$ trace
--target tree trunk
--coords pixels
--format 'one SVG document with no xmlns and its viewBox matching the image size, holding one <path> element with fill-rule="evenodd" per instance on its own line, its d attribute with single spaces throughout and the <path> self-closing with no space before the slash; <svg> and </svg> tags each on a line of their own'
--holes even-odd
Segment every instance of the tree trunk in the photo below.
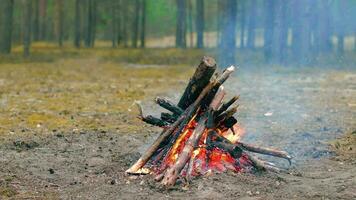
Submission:
<svg viewBox="0 0 356 200">
<path fill-rule="evenodd" d="M 331 11 L 331 1 L 327 0 L 322 0 L 320 1 L 319 2 L 319 17 L 318 36 L 317 51 L 320 53 L 318 54 L 323 53 L 330 52 L 332 49 L 331 34 L 332 32 L 330 15 Z"/>
<path fill-rule="evenodd" d="M 117 0 L 117 12 L 120 12 L 116 14 L 117 20 L 117 45 L 120 45 L 122 43 L 123 37 L 123 26 L 122 28 L 123 22 L 123 14 L 122 7 L 123 9 L 122 2 L 121 0 Z"/>
<path fill-rule="evenodd" d="M 24 49 L 23 54 L 26 58 L 27 57 L 30 55 L 31 35 L 31 28 L 32 6 L 32 2 L 27 0 L 28 1 L 24 1 L 24 12 L 23 31 L 23 41 Z"/>
<path fill-rule="evenodd" d="M 90 40 L 90 47 L 92 47 L 93 48 L 95 44 L 96 34 L 97 14 L 98 16 L 97 4 L 97 0 L 92 0 L 92 9 L 93 9 L 91 13 L 92 13 L 92 21 L 91 32 L 92 32 Z"/>
<path fill-rule="evenodd" d="M 134 15 L 134 20 L 132 26 L 133 24 L 132 44 L 132 47 L 135 48 L 137 48 L 138 40 L 139 24 L 140 5 L 140 4 L 139 0 L 135 0 L 135 5 L 134 3 L 135 8 Z"/>
<path fill-rule="evenodd" d="M 347 9 L 346 2 L 344 1 L 338 1 L 338 22 L 337 42 L 337 51 L 338 55 L 343 55 L 344 53 L 344 41 L 346 25 L 345 24 L 345 13 Z"/>
<path fill-rule="evenodd" d="M 310 25 L 310 5 L 308 1 L 306 0 L 293 0 L 294 21 L 292 33 L 292 51 L 295 63 L 299 65 L 303 65 L 310 64 L 311 60 L 310 33 L 311 28 Z"/>
<path fill-rule="evenodd" d="M 287 7 L 288 1 L 282 0 L 277 0 L 273 1 L 276 3 L 275 9 L 276 13 L 275 16 L 274 21 L 270 22 L 274 24 L 273 36 L 272 43 L 271 56 L 270 60 L 275 63 L 282 64 L 286 61 L 287 43 L 287 36 L 288 32 L 287 21 Z"/>
<path fill-rule="evenodd" d="M 141 21 L 140 38 L 140 47 L 143 48 L 145 47 L 145 40 L 146 24 L 146 6 L 147 0 L 142 0 L 141 11 Z"/>
<path fill-rule="evenodd" d="M 196 5 L 196 21 L 197 39 L 197 48 L 203 48 L 204 46 L 204 28 L 205 24 L 204 15 L 204 0 L 197 0 Z"/>
<path fill-rule="evenodd" d="M 117 34 L 118 36 L 118 29 L 117 14 L 118 10 L 117 5 L 118 2 L 116 0 L 112 0 L 110 3 L 111 9 L 111 32 L 112 48 L 116 48 L 118 43 L 117 41 L 118 39 Z"/>
<path fill-rule="evenodd" d="M 254 49 L 255 47 L 255 33 L 257 13 L 257 1 L 255 0 L 251 0 L 253 1 L 249 1 L 249 14 L 247 28 L 247 43 L 246 45 L 248 49 Z"/>
<path fill-rule="evenodd" d="M 39 9 L 40 5 L 39 4 L 39 0 L 35 0 L 34 3 L 34 13 L 33 30 L 33 39 L 34 41 L 38 41 L 39 39 L 39 17 L 40 19 Z"/>
<path fill-rule="evenodd" d="M 189 47 L 193 47 L 193 38 L 194 40 L 193 33 L 193 19 L 192 8 L 192 4 L 191 0 L 187 0 L 187 5 L 188 17 L 188 21 L 189 37 Z"/>
<path fill-rule="evenodd" d="M 55 14 L 56 12 L 55 19 L 55 27 L 58 44 L 61 48 L 63 45 L 63 31 L 64 33 L 63 27 L 64 17 L 63 2 L 64 4 L 63 0 L 56 0 L 55 3 Z"/>
<path fill-rule="evenodd" d="M 264 31 L 264 55 L 266 62 L 270 62 L 272 57 L 273 41 L 274 24 L 275 16 L 275 7 L 276 2 L 271 0 L 267 0 L 263 3 L 265 3 L 264 8 L 265 12 Z"/>
<path fill-rule="evenodd" d="M 235 64 L 236 42 L 236 27 L 237 5 L 237 1 L 235 0 L 223 0 L 221 1 L 222 7 L 222 20 L 221 35 L 219 53 L 219 63 L 223 66 Z"/>
<path fill-rule="evenodd" d="M 122 10 L 123 12 L 122 30 L 122 34 L 124 45 L 124 47 L 128 47 L 128 30 L 127 32 L 128 28 L 128 2 L 123 2 L 122 6 L 123 8 Z"/>
<path fill-rule="evenodd" d="M 245 48 L 245 30 L 246 14 L 245 10 L 246 8 L 246 4 L 245 6 L 246 2 L 245 1 L 241 1 L 240 6 L 240 24 L 241 28 L 240 33 L 240 48 L 243 49 Z"/>
<path fill-rule="evenodd" d="M 176 47 L 181 48 L 186 48 L 186 0 L 176 0 L 177 6 L 177 15 L 176 34 Z"/>
<path fill-rule="evenodd" d="M 75 28 L 74 44 L 76 48 L 80 48 L 81 44 L 81 11 L 80 6 L 81 8 L 81 0 L 76 0 L 75 3 L 75 22 L 74 26 L 75 24 L 74 30 Z"/>
<path fill-rule="evenodd" d="M 47 16 L 47 0 L 40 0 L 39 5 L 39 24 L 40 22 L 39 29 L 39 38 L 40 40 L 44 40 L 46 38 L 46 34 L 47 28 L 46 30 Z"/>
<path fill-rule="evenodd" d="M 14 0 L 4 0 L 1 7 L 0 8 L 0 54 L 7 54 L 11 52 L 12 29 L 13 19 Z"/>
</svg>

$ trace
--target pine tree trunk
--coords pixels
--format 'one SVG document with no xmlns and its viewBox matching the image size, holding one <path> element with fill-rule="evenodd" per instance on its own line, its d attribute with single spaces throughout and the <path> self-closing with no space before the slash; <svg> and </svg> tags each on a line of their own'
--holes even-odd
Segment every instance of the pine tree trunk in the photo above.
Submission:
<svg viewBox="0 0 356 200">
<path fill-rule="evenodd" d="M 140 4 L 139 0 L 135 0 L 135 5 L 134 3 L 135 9 L 134 14 L 133 29 L 132 42 L 132 46 L 133 48 L 137 48 L 138 40 L 139 24 L 140 5 Z"/>
<path fill-rule="evenodd" d="M 247 29 L 247 43 L 246 45 L 248 49 L 254 49 L 255 47 L 255 30 L 256 26 L 257 10 L 257 2 L 256 0 L 253 0 L 249 1 L 249 13 Z"/>
<path fill-rule="evenodd" d="M 122 10 L 123 12 L 122 30 L 122 35 L 125 49 L 126 48 L 128 47 L 128 30 L 127 32 L 128 28 L 128 4 L 127 2 L 123 2 L 122 6 L 123 8 Z"/>
<path fill-rule="evenodd" d="M 274 0 L 275 4 L 275 16 L 274 21 L 270 22 L 274 24 L 273 36 L 272 43 L 271 56 L 270 60 L 275 63 L 282 64 L 286 61 L 287 43 L 287 36 L 288 32 L 287 21 L 287 7 L 288 1 L 282 0 Z"/>
<path fill-rule="evenodd" d="M 39 5 L 39 24 L 40 22 L 39 29 L 39 39 L 41 40 L 45 40 L 46 38 L 47 25 L 46 27 L 47 20 L 47 0 L 40 0 Z"/>
<path fill-rule="evenodd" d="M 193 47 L 193 39 L 194 41 L 193 32 L 193 19 L 192 8 L 192 4 L 191 0 L 187 0 L 187 3 L 188 7 L 187 5 L 188 17 L 188 21 L 189 37 L 189 47 Z"/>
<path fill-rule="evenodd" d="M 75 24 L 74 30 L 75 28 L 74 44 L 76 48 L 80 48 L 81 44 L 81 0 L 76 0 L 75 3 L 75 22 L 74 26 Z"/>
<path fill-rule="evenodd" d="M 273 41 L 274 26 L 275 14 L 275 7 L 276 2 L 274 0 L 272 1 L 268 0 L 263 3 L 265 3 L 264 7 L 265 13 L 264 32 L 264 55 L 266 62 L 270 62 L 272 57 Z"/>
<path fill-rule="evenodd" d="M 140 47 L 143 48 L 145 47 L 145 39 L 146 23 L 146 6 L 147 0 L 142 0 L 141 13 L 141 21 L 140 38 Z"/>
<path fill-rule="evenodd" d="M 204 15 L 204 0 L 197 0 L 196 5 L 196 12 L 197 12 L 196 16 L 196 20 L 197 38 L 197 48 L 203 48 L 204 46 L 204 28 L 205 24 Z"/>
<path fill-rule="evenodd" d="M 39 4 L 39 0 L 35 0 L 34 3 L 34 13 L 33 30 L 33 37 L 34 41 L 38 41 L 39 39 L 39 17 L 40 19 L 39 9 L 40 5 Z"/>
<path fill-rule="evenodd" d="M 311 36 L 310 31 L 311 30 L 310 23 L 310 5 L 308 0 L 293 0 L 293 5 L 294 17 L 292 33 L 292 53 L 296 64 L 301 65 L 305 65 L 310 64 L 311 60 L 311 56 L 310 37 Z"/>
<path fill-rule="evenodd" d="M 95 44 L 96 34 L 96 27 L 98 11 L 97 8 L 97 0 L 92 0 L 92 13 L 91 11 L 92 17 L 92 21 L 91 32 L 90 43 L 90 47 L 93 48 Z"/>
<path fill-rule="evenodd" d="M 23 43 L 24 49 L 23 53 L 24 57 L 28 57 L 30 54 L 31 36 L 31 28 L 32 6 L 32 2 L 30 1 L 24 1 L 24 12 L 23 31 Z"/>
<path fill-rule="evenodd" d="M 115 0 L 113 0 L 109 3 L 111 3 L 111 32 L 112 48 L 116 48 L 118 43 L 117 41 L 118 37 L 117 38 L 118 32 L 117 34 L 118 30 L 117 14 L 118 10 L 117 5 L 118 2 Z"/>
<path fill-rule="evenodd" d="M 4 0 L 0 8 L 0 54 L 7 54 L 11 52 L 12 29 L 13 19 L 14 0 Z"/>
<path fill-rule="evenodd" d="M 345 13 L 347 9 L 346 6 L 346 2 L 344 1 L 338 1 L 338 24 L 337 43 L 337 51 L 338 55 L 343 55 L 344 53 L 344 46 L 345 28 L 346 28 L 345 21 Z"/>
<path fill-rule="evenodd" d="M 86 5 L 87 3 L 87 16 L 86 27 L 85 42 L 85 46 L 87 47 L 91 47 L 92 30 L 93 22 L 92 16 L 93 17 L 92 11 L 93 11 L 92 5 L 93 6 L 92 0 L 87 0 Z"/>
<path fill-rule="evenodd" d="M 245 25 L 246 19 L 244 18 L 246 18 L 245 14 L 246 16 L 245 8 L 246 10 L 246 4 L 245 6 L 246 2 L 245 1 L 241 1 L 240 6 L 240 27 L 241 25 L 240 34 L 240 48 L 243 49 L 245 48 Z"/>
<path fill-rule="evenodd" d="M 319 1 L 319 15 L 318 38 L 317 50 L 319 53 L 326 53 L 331 51 L 332 50 L 331 33 L 332 32 L 330 24 L 331 22 L 330 16 L 331 8 L 331 2 L 327 0 L 321 0 L 323 1 Z"/>
<path fill-rule="evenodd" d="M 186 0 L 176 0 L 177 6 L 177 15 L 176 34 L 176 47 L 181 48 L 186 48 Z"/>
<path fill-rule="evenodd" d="M 220 41 L 221 43 L 219 51 L 219 57 L 220 65 L 224 66 L 231 65 L 235 64 L 236 42 L 236 28 L 237 6 L 237 1 L 235 0 L 223 0 L 221 1 L 222 5 L 222 20 L 221 35 L 221 39 Z"/>
<path fill-rule="evenodd" d="M 64 4 L 63 0 L 56 0 L 55 2 L 56 18 L 55 16 L 56 26 L 56 33 L 58 44 L 61 48 L 63 45 L 63 31 L 64 33 L 63 27 L 64 17 L 63 2 Z"/>
</svg>

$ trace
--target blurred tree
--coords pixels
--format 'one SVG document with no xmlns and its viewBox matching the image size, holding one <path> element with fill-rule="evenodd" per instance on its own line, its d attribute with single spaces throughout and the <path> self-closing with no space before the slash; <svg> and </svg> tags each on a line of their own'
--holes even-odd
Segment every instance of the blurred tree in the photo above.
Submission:
<svg viewBox="0 0 356 200">
<path fill-rule="evenodd" d="M 61 48 L 63 45 L 63 35 L 64 29 L 63 31 L 64 21 L 64 17 L 63 0 L 56 0 L 55 3 L 55 34 L 57 38 L 58 44 Z"/>
<path fill-rule="evenodd" d="M 337 51 L 338 55 L 343 55 L 344 51 L 344 42 L 346 27 L 345 28 L 346 23 L 345 18 L 345 14 L 347 11 L 346 3 L 348 3 L 344 0 L 339 0 L 337 6 L 337 28 Z"/>
<path fill-rule="evenodd" d="M 85 46 L 88 47 L 94 47 L 95 40 L 96 34 L 96 29 L 97 11 L 97 1 L 95 0 L 87 0 L 87 18 L 86 27 L 85 42 Z"/>
<path fill-rule="evenodd" d="M 12 31 L 13 19 L 14 0 L 4 0 L 2 1 L 2 5 L 0 8 L 0 53 L 3 54 L 7 54 L 11 52 Z"/>
<path fill-rule="evenodd" d="M 31 31 L 32 5 L 32 1 L 26 0 L 27 1 L 23 1 L 24 10 L 23 31 L 23 41 L 24 49 L 23 54 L 26 58 L 27 57 L 30 55 L 31 35 Z"/>
<path fill-rule="evenodd" d="M 196 3 L 196 13 L 197 11 L 196 17 L 196 21 L 197 39 L 197 48 L 203 48 L 204 46 L 204 28 L 205 24 L 204 15 L 204 0 L 197 0 Z"/>
<path fill-rule="evenodd" d="M 33 8 L 34 6 L 34 13 L 33 30 L 33 39 L 34 41 L 38 41 L 40 39 L 39 36 L 39 17 L 40 19 L 39 12 L 40 8 L 38 7 L 40 7 L 39 0 L 34 0 L 33 3 L 34 3 Z"/>
<path fill-rule="evenodd" d="M 186 48 L 186 0 L 176 0 L 177 6 L 177 14 L 176 33 L 176 47 L 181 48 Z"/>
<path fill-rule="evenodd" d="M 75 0 L 75 14 L 74 33 L 74 45 L 76 48 L 80 48 L 81 44 L 81 2 L 82 4 L 81 0 Z"/>
<path fill-rule="evenodd" d="M 111 31 L 112 31 L 111 35 L 112 47 L 115 48 L 117 47 L 118 43 L 118 31 L 119 27 L 118 18 L 118 12 L 120 12 L 118 6 L 119 8 L 119 2 L 116 0 L 112 0 L 110 1 L 111 17 Z"/>
<path fill-rule="evenodd" d="M 255 30 L 256 26 L 257 10 L 257 0 L 250 0 L 252 1 L 248 1 L 248 12 L 247 37 L 247 43 L 246 45 L 248 49 L 254 49 L 255 47 Z"/>
<path fill-rule="evenodd" d="M 264 3 L 264 12 L 265 16 L 264 27 L 264 55 L 266 62 L 270 62 L 272 57 L 273 41 L 273 34 L 274 32 L 275 18 L 276 2 L 273 0 L 265 0 Z"/>
<path fill-rule="evenodd" d="M 124 44 L 124 47 L 128 47 L 128 22 L 129 18 L 128 17 L 128 12 L 129 6 L 127 2 L 128 1 L 124 1 L 122 4 L 123 17 L 122 26 L 122 36 Z"/>
<path fill-rule="evenodd" d="M 287 47 L 288 31 L 287 16 L 287 12 L 289 0 L 274 0 L 275 6 L 275 15 L 274 20 L 275 21 L 269 22 L 274 24 L 272 37 L 272 45 L 270 57 L 271 57 L 270 60 L 275 63 L 281 64 L 285 64 L 287 55 Z"/>
<path fill-rule="evenodd" d="M 222 7 L 222 18 L 221 37 L 220 41 L 219 58 L 219 62 L 222 66 L 235 64 L 236 60 L 235 61 L 236 43 L 236 31 L 237 5 L 237 1 L 235 0 L 221 0 Z"/>
<path fill-rule="evenodd" d="M 319 14 L 318 15 L 318 28 L 317 37 L 314 37 L 318 40 L 316 42 L 317 48 L 316 46 L 317 50 L 316 51 L 320 53 L 330 52 L 332 49 L 331 32 L 332 34 L 331 19 L 331 14 L 330 16 L 331 10 L 331 0 L 319 0 L 318 3 L 318 8 L 317 10 Z"/>
<path fill-rule="evenodd" d="M 137 48 L 138 40 L 139 24 L 140 7 L 140 2 L 139 0 L 135 0 L 134 7 L 135 8 L 134 11 L 134 18 L 133 22 L 132 26 L 133 24 L 132 39 L 132 46 L 133 48 Z"/>
<path fill-rule="evenodd" d="M 193 47 L 193 37 L 194 39 L 193 33 L 194 35 L 193 30 L 194 32 L 193 27 L 193 11 L 192 11 L 193 9 L 192 2 L 191 0 L 187 0 L 187 4 L 188 18 L 188 22 L 189 38 L 189 47 Z"/>
<path fill-rule="evenodd" d="M 47 18 L 47 0 L 40 0 L 39 5 L 39 35 L 39 39 L 42 40 L 46 39 L 46 35 L 47 29 L 46 30 Z"/>
<path fill-rule="evenodd" d="M 145 47 L 145 39 L 146 35 L 145 37 L 146 31 L 146 17 L 147 13 L 146 8 L 147 10 L 146 1 L 148 0 L 140 0 L 142 1 L 141 4 L 142 2 L 141 11 L 141 24 L 140 41 L 141 39 L 140 47 L 143 48 Z"/>
<path fill-rule="evenodd" d="M 311 32 L 310 19 L 311 13 L 310 15 L 311 9 L 310 2 L 307 0 L 293 0 L 293 5 L 292 3 L 294 14 L 293 12 L 293 16 L 292 39 L 292 54 L 295 62 L 300 65 L 305 65 L 310 64 L 311 60 L 311 51 L 310 42 Z"/>
<path fill-rule="evenodd" d="M 239 8 L 240 12 L 239 11 L 240 15 L 240 48 L 243 49 L 245 48 L 245 30 L 246 14 L 246 2 L 245 0 L 241 0 L 239 5 L 240 9 Z"/>
</svg>

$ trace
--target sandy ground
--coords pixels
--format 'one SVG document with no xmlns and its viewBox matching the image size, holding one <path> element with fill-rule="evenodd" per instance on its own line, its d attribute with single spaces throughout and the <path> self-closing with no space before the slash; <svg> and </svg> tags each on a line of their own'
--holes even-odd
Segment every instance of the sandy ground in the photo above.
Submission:
<svg viewBox="0 0 356 200">
<path fill-rule="evenodd" d="M 239 72 L 225 84 L 230 95 L 241 94 L 240 109 L 237 117 L 247 133 L 242 140 L 246 142 L 283 149 L 291 153 L 294 158 L 290 174 L 261 173 L 257 174 L 239 174 L 227 173 L 195 178 L 189 187 L 177 186 L 170 190 L 162 190 L 152 177 L 128 177 L 124 175 L 125 169 L 137 159 L 140 154 L 157 135 L 161 129 L 146 125 L 134 118 L 137 113 L 131 106 L 134 100 L 143 100 L 146 112 L 158 113 L 157 107 L 150 101 L 155 95 L 166 96 L 177 100 L 193 69 L 179 66 L 171 67 L 132 67 L 146 72 L 137 75 L 138 71 L 132 74 L 128 68 L 114 66 L 92 60 L 54 61 L 55 68 L 46 68 L 46 74 L 31 79 L 16 72 L 20 69 L 31 75 L 37 74 L 35 70 L 41 70 L 43 66 L 37 66 L 32 73 L 18 66 L 2 67 L 1 83 L 3 87 L 0 100 L 2 107 L 0 118 L 1 123 L 0 158 L 0 198 L 6 199 L 237 199 L 356 199 L 356 193 L 356 135 L 356 72 L 348 70 L 290 69 L 274 68 L 267 70 L 240 68 Z M 287 167 L 286 163 L 274 160 L 281 166 Z M 177 74 L 168 78 L 159 74 Z M 133 78 L 127 86 L 128 77 L 137 74 Z M 89 66 L 95 63 L 95 68 Z M 22 87 L 17 85 L 23 82 Z"/>
</svg>

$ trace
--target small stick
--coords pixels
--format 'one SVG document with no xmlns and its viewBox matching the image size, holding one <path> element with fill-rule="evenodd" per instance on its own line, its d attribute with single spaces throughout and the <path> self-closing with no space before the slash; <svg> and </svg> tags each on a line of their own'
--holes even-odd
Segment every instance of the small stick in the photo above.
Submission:
<svg viewBox="0 0 356 200">
<path fill-rule="evenodd" d="M 167 99 L 166 98 L 156 97 L 155 102 L 162 107 L 172 112 L 173 114 L 178 116 L 183 113 L 183 110 L 174 104 L 174 103 Z"/>
</svg>

